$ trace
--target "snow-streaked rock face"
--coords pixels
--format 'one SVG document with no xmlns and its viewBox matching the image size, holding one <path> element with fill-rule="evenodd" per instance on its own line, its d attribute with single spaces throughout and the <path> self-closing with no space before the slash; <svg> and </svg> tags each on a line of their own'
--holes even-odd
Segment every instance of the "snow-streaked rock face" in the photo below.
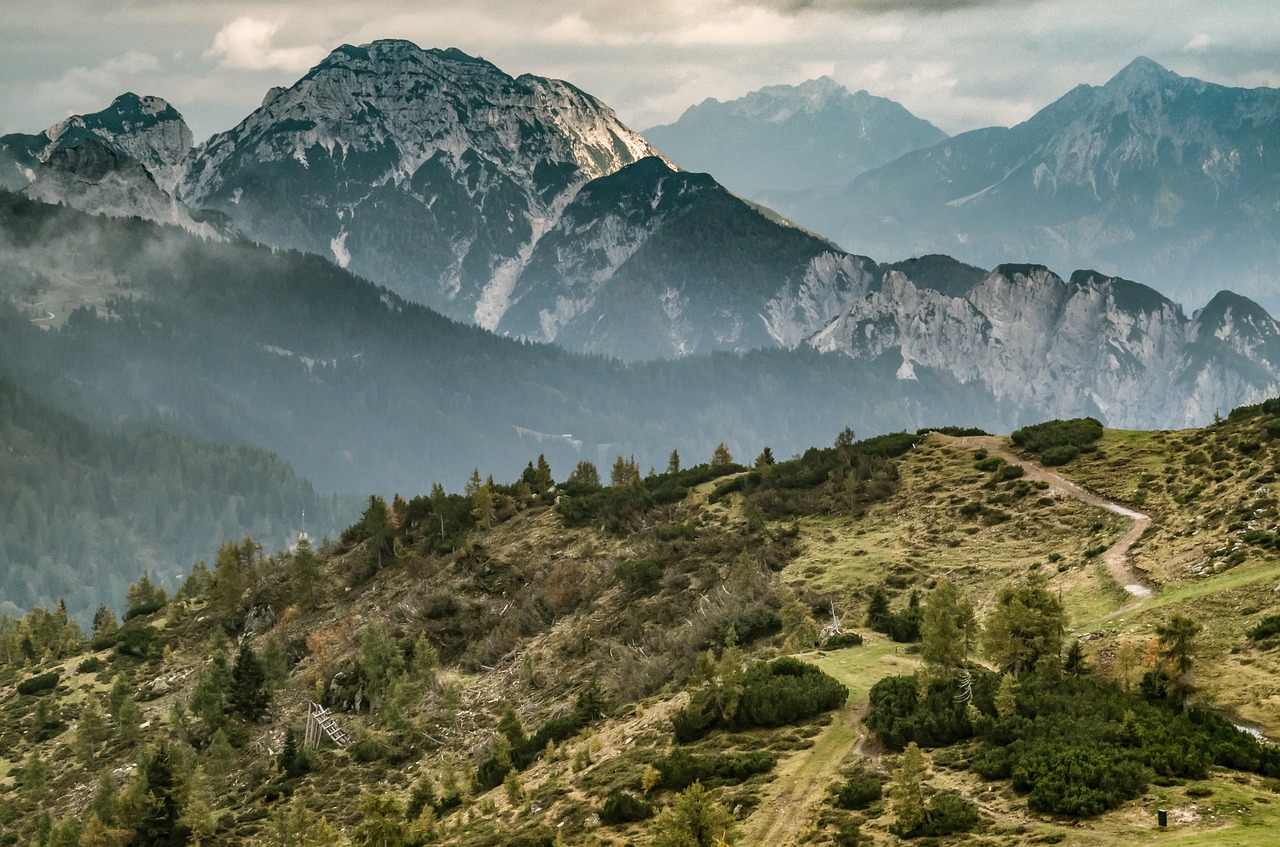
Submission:
<svg viewBox="0 0 1280 847">
<path fill-rule="evenodd" d="M 1280 384 L 1280 326 L 1251 301 L 1228 294 L 1232 302 L 1188 320 L 1177 305 L 1145 286 L 1081 271 L 1068 282 L 1038 266 L 1000 266 L 962 298 L 919 287 L 900 272 L 889 272 L 880 289 L 854 304 L 809 341 L 817 349 L 870 360 L 891 354 L 902 358 L 904 379 L 915 365 L 951 372 L 961 383 L 977 382 L 987 386 L 998 401 L 1043 417 L 1094 415 L 1115 427 L 1162 427 L 1203 424 L 1216 413 L 1275 394 Z"/>
<path fill-rule="evenodd" d="M 234 129 L 217 135 L 199 149 L 181 191 L 188 203 L 224 212 L 251 236 L 271 243 L 325 253 L 342 232 L 351 269 L 455 317 L 493 328 L 500 322 L 513 294 L 513 285 L 539 238 L 550 229 L 582 184 L 656 152 L 599 101 L 567 83 L 530 76 L 513 78 L 488 62 L 454 50 L 424 50 L 406 41 L 378 41 L 362 47 L 341 46 L 289 89 L 272 91 L 259 108 Z"/>
</svg>

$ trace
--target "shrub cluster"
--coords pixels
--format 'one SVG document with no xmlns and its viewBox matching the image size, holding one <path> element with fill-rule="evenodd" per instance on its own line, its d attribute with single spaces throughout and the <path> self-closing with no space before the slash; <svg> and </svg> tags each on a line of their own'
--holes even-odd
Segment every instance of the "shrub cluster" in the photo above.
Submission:
<svg viewBox="0 0 1280 847">
<path fill-rule="evenodd" d="M 558 501 L 557 508 L 566 526 L 577 527 L 592 525 L 602 526 L 611 532 L 622 533 L 631 530 L 640 518 L 658 506 L 684 499 L 691 488 L 722 477 L 741 473 L 748 469 L 743 466 L 731 463 L 720 465 L 703 464 L 685 470 L 657 475 L 641 480 L 639 484 L 618 487 L 564 486 L 567 495 Z"/>
<path fill-rule="evenodd" d="M 920 628 L 923 617 L 923 610 L 920 604 L 918 591 L 912 591 L 904 608 L 896 612 L 890 611 L 888 593 L 882 585 L 873 590 L 869 605 L 866 624 L 874 631 L 887 635 L 897 643 L 911 643 L 920 640 Z"/>
<path fill-rule="evenodd" d="M 1053 680 L 1025 673 L 1018 684 L 1015 712 L 995 717 L 993 695 L 997 677 L 986 673 L 972 675 L 973 711 L 960 699 L 958 682 L 932 680 L 923 698 L 915 677 L 890 677 L 873 686 L 867 725 L 887 743 L 898 747 L 914 741 L 923 746 L 942 746 L 975 735 L 985 742 L 971 769 L 987 779 L 1011 778 L 1015 789 L 1028 795 L 1028 806 L 1042 812 L 1077 817 L 1096 815 L 1140 794 L 1153 776 L 1202 780 L 1212 764 L 1280 778 L 1280 749 L 1264 746 L 1217 715 L 1194 709 L 1184 713 L 1164 697 L 1154 700 L 1123 692 L 1115 683 L 1093 677 L 1064 676 Z"/>
<path fill-rule="evenodd" d="M 1273 615 L 1265 618 L 1253 629 L 1247 633 L 1249 638 L 1256 641 L 1265 639 L 1273 635 L 1280 634 L 1280 615 Z"/>
<path fill-rule="evenodd" d="M 668 756 L 656 761 L 655 766 L 662 776 L 659 786 L 678 792 L 699 781 L 705 785 L 741 783 L 755 774 L 764 773 L 772 769 L 776 763 L 776 757 L 765 751 L 751 751 L 740 753 L 725 753 L 710 755 L 694 755 L 677 746 Z"/>
<path fill-rule="evenodd" d="M 817 512 L 838 511 L 859 514 L 870 504 L 886 498 L 895 491 L 898 477 L 896 464 L 892 460 L 904 454 L 920 442 L 923 436 L 904 433 L 892 433 L 830 448 L 811 448 L 798 458 L 769 465 L 726 481 L 715 488 L 708 499 L 713 503 L 733 492 L 744 492 L 770 518 L 779 519 Z"/>
<path fill-rule="evenodd" d="M 41 695 L 49 693 L 55 689 L 60 679 L 60 672 L 52 671 L 25 679 L 17 685 L 18 693 L 24 695 Z"/>
<path fill-rule="evenodd" d="M 903 748 L 912 741 L 923 747 L 942 747 L 973 736 L 977 730 L 970 721 L 965 702 L 959 696 L 958 683 L 952 680 L 932 679 L 922 697 L 920 685 L 915 676 L 894 676 L 881 679 L 870 690 L 870 710 L 864 724 L 885 743 L 895 748 Z M 994 710 L 994 695 L 999 679 L 995 674 L 984 672 L 971 673 L 973 702 L 978 709 L 989 712 Z"/>
<path fill-rule="evenodd" d="M 606 824 L 617 825 L 645 820 L 653 815 L 653 810 L 650 804 L 629 791 L 619 790 L 611 793 L 604 803 L 600 815 L 601 820 Z"/>
<path fill-rule="evenodd" d="M 1011 436 L 1015 444 L 1031 452 L 1040 454 L 1041 461 L 1047 465 L 1059 465 L 1067 463 L 1083 452 L 1089 452 L 1097 448 L 1095 443 L 1103 434 L 1102 423 L 1091 417 L 1066 420 L 1056 420 L 1025 427 L 1014 431 Z"/>
<path fill-rule="evenodd" d="M 863 766 L 849 772 L 843 782 L 833 787 L 834 803 L 838 808 L 855 811 L 862 810 L 881 799 L 883 791 L 883 784 L 881 778 Z"/>
<path fill-rule="evenodd" d="M 846 631 L 830 637 L 821 645 L 823 649 L 830 650 L 863 645 L 863 638 L 858 632 Z"/>
<path fill-rule="evenodd" d="M 972 830 L 979 823 L 979 812 L 975 803 L 967 800 L 958 792 L 951 790 L 938 791 L 931 797 L 926 805 L 926 820 L 917 831 L 911 834 L 926 837 L 942 837 Z"/>
<path fill-rule="evenodd" d="M 1265 415 L 1280 415 L 1280 398 L 1271 398 L 1258 404 L 1240 406 L 1230 412 L 1226 418 L 1231 422 L 1238 422 Z"/>
<path fill-rule="evenodd" d="M 578 697 L 575 707 L 567 713 L 550 719 L 532 736 L 523 737 L 523 730 L 520 735 L 508 736 L 511 750 L 496 753 L 485 760 L 478 766 L 475 781 L 481 790 L 488 790 L 500 785 L 511 770 L 525 770 L 545 750 L 549 742 L 561 742 L 575 735 L 592 721 L 601 716 L 605 706 L 594 689 L 590 689 Z"/>
<path fill-rule="evenodd" d="M 815 666 L 784 656 L 769 663 L 757 663 L 749 667 L 736 679 L 714 683 L 696 692 L 690 705 L 676 713 L 672 720 L 677 742 L 688 743 L 702 737 L 720 725 L 733 731 L 754 727 L 775 727 L 805 719 L 840 706 L 847 700 L 849 692 L 844 685 Z M 730 687 L 738 696 L 724 696 Z"/>
<path fill-rule="evenodd" d="M 986 436 L 991 434 L 981 428 L 971 427 L 964 427 L 949 425 L 940 427 L 927 427 L 917 430 L 917 435 L 926 435 L 930 433 L 938 433 L 944 435 L 955 437 Z"/>
</svg>

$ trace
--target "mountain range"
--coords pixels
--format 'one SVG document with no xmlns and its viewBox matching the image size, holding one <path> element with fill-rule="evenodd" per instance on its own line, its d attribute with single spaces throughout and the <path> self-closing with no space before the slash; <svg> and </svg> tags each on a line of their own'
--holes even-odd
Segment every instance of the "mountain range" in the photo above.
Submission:
<svg viewBox="0 0 1280 847">
<path fill-rule="evenodd" d="M 1189 319 L 1173 300 L 1105 269 L 1081 271 L 1065 281 L 1040 264 L 1010 264 L 1007 256 L 982 267 L 936 255 L 888 264 L 853 254 L 731 193 L 710 175 L 680 171 L 596 99 L 564 82 L 506 73 L 458 50 L 423 50 L 404 40 L 335 49 L 292 87 L 269 91 L 262 105 L 236 127 L 195 147 L 179 113 L 159 98 L 122 95 L 104 112 L 70 118 L 35 136 L 5 136 L 0 142 L 27 197 L 177 224 L 203 239 L 199 249 L 170 235 L 112 232 L 100 264 L 115 271 L 73 293 L 62 312 L 89 304 L 99 317 L 122 312 L 125 292 L 148 292 L 127 309 L 156 309 L 179 289 L 136 284 L 136 276 L 163 274 L 163 262 L 124 256 L 131 236 L 151 243 L 145 258 L 173 250 L 205 266 L 179 269 L 191 293 L 204 290 L 210 268 L 252 264 L 254 275 L 291 280 L 319 267 L 292 259 L 273 265 L 235 243 L 253 241 L 315 254 L 388 288 L 350 319 L 341 355 L 329 355 L 333 340 L 268 341 L 249 328 L 248 346 L 314 361 L 341 361 L 367 347 L 385 308 L 414 315 L 413 302 L 502 335 L 632 361 L 761 348 L 813 349 L 876 365 L 871 379 L 892 395 L 884 408 L 897 409 L 912 381 L 933 373 L 951 387 L 932 400 L 936 412 L 995 402 L 976 421 L 996 428 L 1042 416 L 1096 414 L 1116 425 L 1175 426 L 1205 422 L 1219 409 L 1257 400 L 1280 385 L 1275 323 L 1258 304 L 1224 293 Z M 708 102 L 690 112 L 775 125 L 859 114 L 862 135 L 887 139 L 878 149 L 926 142 L 937 132 L 885 100 L 849 94 L 827 80 L 791 89 L 777 87 L 722 107 Z M 1179 88 L 1174 76 L 1140 59 L 1102 90 L 1081 87 L 1023 127 L 1075 126 L 1079 139 L 1104 118 L 1103 100 L 1133 128 L 1131 104 L 1154 85 Z M 50 280 L 99 270 L 58 268 L 65 261 L 30 233 L 14 240 L 13 263 L 45 281 L 14 277 L 11 299 L 30 308 L 51 296 Z M 598 428 L 575 399 L 568 415 L 519 420 L 495 400 L 491 417 L 522 431 L 589 433 L 594 444 L 628 443 L 630 422 Z M 969 133 L 902 156 L 857 178 L 855 188 L 986 138 L 1017 139 L 1029 129 Z M 320 314 L 361 282 L 325 271 L 331 282 L 290 307 Z M 244 426 L 191 413 L 193 435 L 240 438 Z M 298 446 L 261 428 L 249 441 L 298 460 Z M 303 472 L 336 482 L 349 476 L 325 467 L 320 439 Z M 766 415 L 739 442 L 752 445 L 778 429 L 776 415 Z M 298 324 L 282 303 L 259 303 L 281 328 Z M 415 316 L 432 337 L 474 337 Z M 631 370 L 617 382 L 647 384 L 656 369 Z M 577 371 L 577 360 L 542 353 L 558 363 L 549 370 Z M 411 361 L 425 350 L 418 338 L 395 356 Z M 539 348 L 498 346 L 498 360 Z M 893 418 L 874 415 L 857 423 L 893 427 Z M 1190 108 L 1200 102 L 1189 95 L 1167 98 Z M 754 376 L 732 386 L 748 396 Z M 182 321 L 210 320 L 196 307 Z M 783 372 L 804 369 L 784 356 Z M 1146 161 L 1138 148 L 1122 162 Z M 447 479 L 461 475 L 446 459 Z M 660 449 L 650 439 L 632 449 Z"/>
<path fill-rule="evenodd" d="M 676 122 L 643 130 L 644 137 L 680 166 L 691 170 L 710 172 L 730 190 L 769 204 L 775 197 L 845 185 L 862 173 L 893 160 L 905 153 L 943 141 L 948 135 L 896 102 L 861 90 L 853 92 L 826 76 L 794 86 L 784 85 L 769 86 L 727 103 L 710 98 L 686 110 Z"/>
<path fill-rule="evenodd" d="M 1177 75 L 1146 58 L 1138 58 L 1103 86 L 1080 85 L 1021 124 L 970 131 L 907 154 L 858 176 L 851 183 L 794 197 L 771 197 L 781 212 L 853 249 L 892 259 L 939 251 L 985 267 L 1008 261 L 1031 261 L 1055 267 L 1085 267 L 1140 280 L 1184 304 L 1199 306 L 1223 288 L 1248 296 L 1273 311 L 1280 306 L 1280 168 L 1275 141 L 1280 135 L 1280 90 L 1231 88 Z"/>
</svg>

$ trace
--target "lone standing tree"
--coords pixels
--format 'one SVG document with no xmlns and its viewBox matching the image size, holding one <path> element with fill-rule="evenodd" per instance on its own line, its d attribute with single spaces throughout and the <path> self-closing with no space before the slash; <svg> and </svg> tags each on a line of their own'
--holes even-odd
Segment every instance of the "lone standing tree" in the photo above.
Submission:
<svg viewBox="0 0 1280 847">
<path fill-rule="evenodd" d="M 1042 671 L 1061 670 L 1061 644 L 1065 618 L 1061 602 L 1040 585 L 1029 584 L 1015 587 L 1006 587 L 1000 591 L 995 609 L 987 619 L 983 640 L 987 655 L 1001 668 L 1010 671 L 1016 678 L 1024 669 L 1033 668 Z"/>
<path fill-rule="evenodd" d="M 944 579 L 938 582 L 924 609 L 921 623 L 922 651 L 921 655 L 931 672 L 945 678 L 951 677 L 965 666 L 976 632 L 977 625 L 972 605 L 952 582 Z"/>
<path fill-rule="evenodd" d="M 1189 697 L 1194 688 L 1193 658 L 1195 651 L 1194 637 L 1203 629 L 1200 623 L 1180 614 L 1172 617 L 1167 624 L 1155 627 L 1161 648 L 1161 658 L 1163 673 L 1167 681 L 1166 689 L 1171 699 L 1185 708 Z"/>
</svg>

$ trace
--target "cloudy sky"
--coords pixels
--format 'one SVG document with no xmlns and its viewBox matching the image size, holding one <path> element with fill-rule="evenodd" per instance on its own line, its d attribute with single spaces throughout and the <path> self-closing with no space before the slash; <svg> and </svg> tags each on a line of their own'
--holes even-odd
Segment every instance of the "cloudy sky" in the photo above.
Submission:
<svg viewBox="0 0 1280 847">
<path fill-rule="evenodd" d="M 527 72 L 566 79 L 600 97 L 637 129 L 675 120 L 685 108 L 710 96 L 726 101 L 767 84 L 796 83 L 825 74 L 852 88 L 890 97 L 949 132 L 1021 121 L 1080 82 L 1100 85 L 1137 55 L 1146 55 L 1178 73 L 1228 85 L 1280 87 L 1280 4 L 1273 0 L 874 0 L 331 0 L 299 2 L 225 2 L 221 0 L 2 0 L 0 15 L 0 131 L 38 131 L 68 114 L 96 111 L 125 89 L 167 98 L 186 116 L 198 140 L 233 125 L 258 105 L 269 86 L 290 84 L 336 45 L 404 37 L 424 47 L 454 47 L 489 59 L 513 75 Z"/>
</svg>

